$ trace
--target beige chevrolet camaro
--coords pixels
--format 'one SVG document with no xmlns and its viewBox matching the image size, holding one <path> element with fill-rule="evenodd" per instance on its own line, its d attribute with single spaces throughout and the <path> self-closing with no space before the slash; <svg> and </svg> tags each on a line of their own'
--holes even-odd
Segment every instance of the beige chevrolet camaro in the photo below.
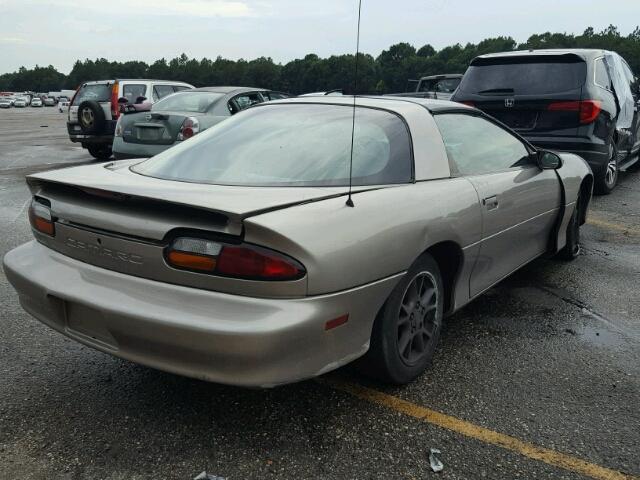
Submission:
<svg viewBox="0 0 640 480">
<path fill-rule="evenodd" d="M 510 130 L 473 108 L 450 102 L 387 97 L 357 97 L 342 97 L 295 98 L 256 106 L 155 157 L 62 169 L 26 177 L 33 196 L 29 215 L 35 239 L 11 251 L 4 257 L 4 269 L 25 310 L 53 329 L 94 348 L 154 368 L 216 382 L 246 386 L 274 386 L 320 375 L 357 359 L 365 371 L 384 381 L 406 384 L 426 370 L 438 341 L 443 319 L 528 262 L 544 254 L 574 259 L 579 253 L 579 227 L 585 220 L 594 181 L 588 165 L 576 155 L 538 151 Z"/>
</svg>

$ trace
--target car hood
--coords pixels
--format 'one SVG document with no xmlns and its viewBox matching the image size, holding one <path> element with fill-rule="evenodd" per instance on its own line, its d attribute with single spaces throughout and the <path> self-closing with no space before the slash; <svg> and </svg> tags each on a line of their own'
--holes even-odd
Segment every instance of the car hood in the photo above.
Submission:
<svg viewBox="0 0 640 480">
<path fill-rule="evenodd" d="M 202 184 L 160 179 L 146 176 L 133 172 L 129 167 L 145 159 L 135 159 L 96 165 L 80 166 L 34 174 L 27 176 L 27 182 L 33 194 L 37 194 L 43 184 L 52 183 L 73 186 L 98 195 L 108 192 L 131 197 L 154 200 L 224 214 L 235 227 L 230 230 L 241 230 L 242 219 L 252 216 L 300 204 L 346 195 L 347 187 L 255 187 Z M 354 193 L 369 190 L 383 188 L 379 186 L 372 187 L 358 187 L 353 189 Z"/>
</svg>

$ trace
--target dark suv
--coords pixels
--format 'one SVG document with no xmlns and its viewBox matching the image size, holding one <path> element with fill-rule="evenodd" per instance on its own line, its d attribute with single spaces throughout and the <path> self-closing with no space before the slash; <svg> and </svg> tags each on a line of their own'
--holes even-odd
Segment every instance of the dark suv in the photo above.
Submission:
<svg viewBox="0 0 640 480">
<path fill-rule="evenodd" d="M 610 193 L 617 183 L 619 169 L 626 168 L 636 161 L 640 146 L 640 122 L 638 116 L 638 82 L 627 63 L 617 53 L 603 50 L 569 49 L 565 50 L 536 50 L 499 53 L 480 56 L 472 61 L 452 99 L 479 108 L 515 130 L 532 143 L 543 148 L 574 153 L 583 157 L 592 168 L 595 178 L 595 192 L 602 194 Z"/>
</svg>

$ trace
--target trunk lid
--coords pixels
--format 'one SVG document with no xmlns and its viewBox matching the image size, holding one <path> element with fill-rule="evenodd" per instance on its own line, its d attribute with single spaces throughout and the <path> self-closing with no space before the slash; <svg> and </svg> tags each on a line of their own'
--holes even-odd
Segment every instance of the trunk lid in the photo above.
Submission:
<svg viewBox="0 0 640 480">
<path fill-rule="evenodd" d="M 139 237 L 160 240 L 172 228 L 195 228 L 211 230 L 232 235 L 240 235 L 242 231 L 242 219 L 258 214 L 303 203 L 344 195 L 347 190 L 343 187 L 256 187 L 212 185 L 166 180 L 145 176 L 133 172 L 128 168 L 141 160 L 128 160 L 106 164 L 75 167 L 29 175 L 27 181 L 33 194 L 41 196 L 50 201 L 53 214 L 87 226 Z M 353 191 L 362 191 L 368 188 L 362 187 Z"/>
<path fill-rule="evenodd" d="M 150 112 L 139 113 L 126 115 L 122 120 L 123 124 L 123 140 L 128 143 L 166 145 L 170 145 L 176 142 L 179 133 L 184 121 L 189 115 L 178 112 Z"/>
</svg>

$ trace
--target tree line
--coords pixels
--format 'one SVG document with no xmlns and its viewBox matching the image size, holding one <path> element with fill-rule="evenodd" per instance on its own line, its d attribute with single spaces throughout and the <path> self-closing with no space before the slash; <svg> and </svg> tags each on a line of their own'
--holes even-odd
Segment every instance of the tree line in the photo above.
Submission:
<svg viewBox="0 0 640 480">
<path fill-rule="evenodd" d="M 198 60 L 184 54 L 167 61 L 164 57 L 150 64 L 140 61 L 115 62 L 104 59 L 77 61 L 68 75 L 58 72 L 53 66 L 29 68 L 22 67 L 16 72 L 0 75 L 0 91 L 22 91 L 29 90 L 44 92 L 63 89 L 74 89 L 84 81 L 115 78 L 152 78 L 185 81 L 196 86 L 235 85 L 262 87 L 294 94 L 335 89 L 341 89 L 346 93 L 354 92 L 354 54 L 335 55 L 324 59 L 313 53 L 281 65 L 266 57 L 249 60 L 240 59 L 236 61 L 218 57 L 214 60 L 207 58 Z M 469 63 L 475 56 L 488 53 L 526 49 L 555 48 L 598 48 L 616 51 L 626 59 L 635 73 L 640 76 L 640 26 L 628 35 L 622 35 L 615 26 L 611 25 L 598 33 L 591 26 L 579 35 L 549 32 L 532 35 L 526 42 L 518 44 L 513 38 L 503 36 L 486 39 L 478 43 L 457 44 L 437 50 L 428 44 L 418 48 L 408 43 L 398 43 L 385 50 L 376 58 L 368 54 L 358 54 L 357 93 L 385 93 L 405 91 L 408 80 L 439 73 L 464 73 Z"/>
</svg>

